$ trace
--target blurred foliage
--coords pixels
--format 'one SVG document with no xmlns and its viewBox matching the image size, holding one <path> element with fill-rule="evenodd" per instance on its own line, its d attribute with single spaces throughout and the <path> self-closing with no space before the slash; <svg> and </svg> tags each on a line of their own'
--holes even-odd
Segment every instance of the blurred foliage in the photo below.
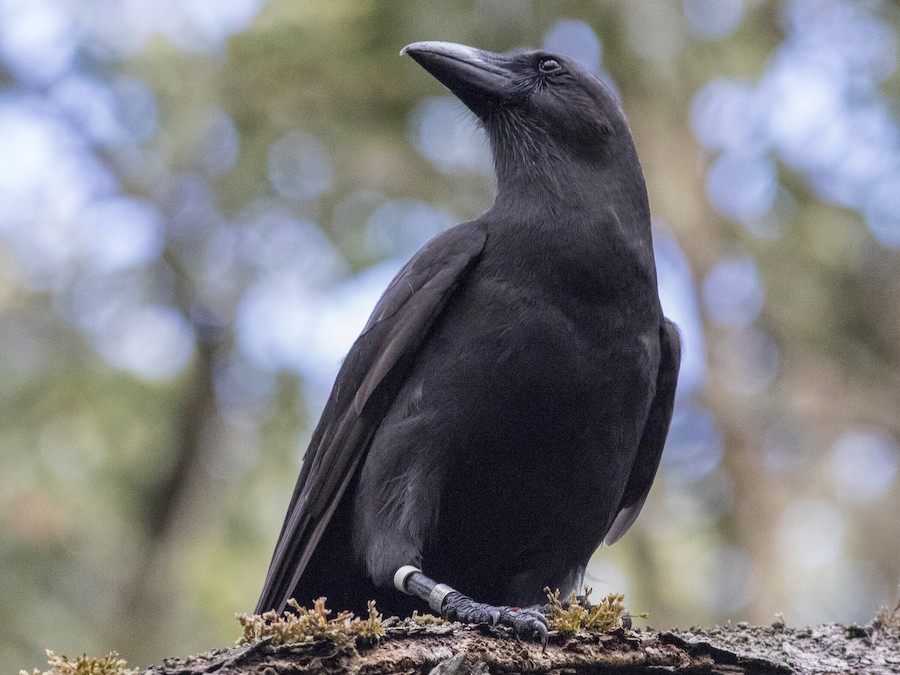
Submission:
<svg viewBox="0 0 900 675">
<path fill-rule="evenodd" d="M 598 552 L 585 580 L 595 588 L 623 593 L 659 627 L 744 619 L 766 624 L 780 611 L 790 623 L 866 620 L 895 599 L 900 578 L 900 495 L 897 488 L 900 424 L 900 77 L 897 70 L 898 7 L 887 0 L 620 0 L 616 1 L 450 0 L 439 3 L 362 0 L 237 0 L 148 3 L 140 0 L 0 0 L 0 565 L 0 668 L 12 672 L 39 662 L 45 646 L 66 653 L 119 651 L 139 665 L 231 642 L 236 636 L 233 614 L 254 606 L 304 449 L 339 360 L 394 270 L 428 237 L 489 207 L 493 188 L 477 126 L 431 77 L 397 52 L 407 43 L 427 39 L 456 41 L 498 51 L 525 45 L 569 50 L 619 90 L 644 166 L 653 209 L 663 300 L 684 331 L 688 352 L 675 421 L 659 478 L 633 531 L 615 548 Z"/>
</svg>

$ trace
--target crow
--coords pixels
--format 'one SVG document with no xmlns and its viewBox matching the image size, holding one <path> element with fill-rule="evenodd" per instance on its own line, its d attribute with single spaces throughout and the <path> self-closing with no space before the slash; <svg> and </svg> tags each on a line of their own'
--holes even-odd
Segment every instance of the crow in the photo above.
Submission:
<svg viewBox="0 0 900 675">
<path fill-rule="evenodd" d="M 467 622 L 509 625 L 519 636 L 547 638 L 544 586 L 568 592 L 581 586 L 587 562 L 600 544 L 618 541 L 639 514 L 656 472 L 671 418 L 680 358 L 680 339 L 675 325 L 663 316 L 659 300 L 646 187 L 630 131 L 616 98 L 604 84 L 569 58 L 544 51 L 521 50 L 500 54 L 445 42 L 417 42 L 402 49 L 471 109 L 487 132 L 493 155 L 497 189 L 494 204 L 480 217 L 447 230 L 423 246 L 394 277 L 344 361 L 305 456 L 256 610 L 283 610 L 291 597 L 303 604 L 325 595 L 332 606 L 364 612 L 370 598 L 387 614 L 407 615 L 425 602 L 442 616 Z"/>
</svg>

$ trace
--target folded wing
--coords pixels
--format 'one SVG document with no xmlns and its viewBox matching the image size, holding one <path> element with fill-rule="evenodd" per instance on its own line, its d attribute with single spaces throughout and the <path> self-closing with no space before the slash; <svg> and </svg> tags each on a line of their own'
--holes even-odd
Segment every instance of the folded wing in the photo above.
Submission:
<svg viewBox="0 0 900 675">
<path fill-rule="evenodd" d="M 272 609 L 283 610 L 344 493 L 364 458 L 372 436 L 389 408 L 428 332 L 483 251 L 487 233 L 478 220 L 454 227 L 426 244 L 400 271 L 383 294 L 364 329 L 344 360 L 320 420 L 312 436 L 256 609 L 257 614 Z"/>
<path fill-rule="evenodd" d="M 680 338 L 675 324 L 666 319 L 660 328 L 661 358 L 657 378 L 655 395 L 650 409 L 636 457 L 616 517 L 603 540 L 610 546 L 625 534 L 639 514 L 648 494 L 659 464 L 672 415 L 680 360 Z"/>
</svg>

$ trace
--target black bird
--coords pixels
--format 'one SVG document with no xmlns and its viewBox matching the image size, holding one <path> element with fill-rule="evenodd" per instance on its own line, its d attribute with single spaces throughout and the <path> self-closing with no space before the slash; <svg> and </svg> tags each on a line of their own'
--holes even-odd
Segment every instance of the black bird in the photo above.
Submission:
<svg viewBox="0 0 900 675">
<path fill-rule="evenodd" d="M 290 597 L 303 604 L 326 595 L 331 606 L 363 612 L 371 597 L 386 614 L 408 614 L 425 600 L 440 614 L 472 623 L 505 623 L 522 635 L 546 636 L 546 619 L 533 607 L 545 603 L 544 586 L 567 592 L 580 586 L 588 559 L 602 542 L 613 543 L 630 527 L 644 503 L 659 462 L 672 413 L 680 355 L 676 326 L 663 317 L 659 299 L 645 183 L 628 126 L 616 99 L 599 80 L 566 57 L 542 51 L 493 53 L 450 43 L 419 42 L 402 50 L 452 91 L 481 121 L 490 139 L 497 179 L 497 196 L 489 211 L 434 238 L 412 257 L 389 285 L 344 361 L 305 457 L 256 611 L 283 610 Z"/>
</svg>

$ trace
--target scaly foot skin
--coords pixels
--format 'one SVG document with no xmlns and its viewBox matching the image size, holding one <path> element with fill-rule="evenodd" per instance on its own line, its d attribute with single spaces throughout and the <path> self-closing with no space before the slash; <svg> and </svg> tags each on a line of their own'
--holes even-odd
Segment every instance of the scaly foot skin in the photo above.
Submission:
<svg viewBox="0 0 900 675">
<path fill-rule="evenodd" d="M 442 611 L 446 618 L 472 624 L 503 625 L 512 628 L 516 636 L 523 639 L 538 638 L 545 648 L 548 640 L 548 627 L 547 618 L 538 607 L 516 608 L 505 606 L 496 606 L 477 602 L 455 590 L 444 599 Z"/>
</svg>

